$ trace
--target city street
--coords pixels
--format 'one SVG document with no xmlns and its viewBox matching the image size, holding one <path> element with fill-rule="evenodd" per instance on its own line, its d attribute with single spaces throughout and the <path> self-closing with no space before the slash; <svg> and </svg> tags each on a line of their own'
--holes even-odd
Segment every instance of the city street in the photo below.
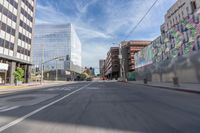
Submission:
<svg viewBox="0 0 200 133">
<path fill-rule="evenodd" d="M 97 81 L 95 82 L 84 82 L 40 89 L 4 95 L 0 95 L 0 132 L 7 133 L 88 133 L 130 133 L 128 132 L 137 133 L 200 133 L 200 96 L 197 94 L 188 93 L 163 89 L 128 83 L 110 82 Z"/>
</svg>

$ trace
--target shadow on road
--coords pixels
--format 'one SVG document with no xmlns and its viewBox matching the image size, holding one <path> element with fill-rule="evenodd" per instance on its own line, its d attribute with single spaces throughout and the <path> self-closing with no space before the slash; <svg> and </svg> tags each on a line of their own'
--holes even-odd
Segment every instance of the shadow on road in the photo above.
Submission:
<svg viewBox="0 0 200 133">
<path fill-rule="evenodd" d="M 198 95 L 175 93 L 174 92 L 152 89 L 144 86 L 142 89 L 140 85 L 132 85 L 120 83 L 95 83 L 90 86 L 62 100 L 30 117 L 14 126 L 4 131 L 7 132 L 24 132 L 28 133 L 43 132 L 64 132 L 75 133 L 80 132 L 93 133 L 97 132 L 114 133 L 122 132 L 152 133 L 161 133 L 186 132 L 195 133 L 200 132 L 200 125 L 199 127 L 200 119 L 200 99 Z M 27 108 L 22 108 L 1 114 L 1 118 L 15 118 L 13 119 L 20 118 L 24 113 L 23 109 L 30 113 L 31 108 L 25 107 Z M 42 102 L 38 105 L 34 107 L 42 106 Z M 93 86 L 93 89 L 89 88 Z"/>
</svg>

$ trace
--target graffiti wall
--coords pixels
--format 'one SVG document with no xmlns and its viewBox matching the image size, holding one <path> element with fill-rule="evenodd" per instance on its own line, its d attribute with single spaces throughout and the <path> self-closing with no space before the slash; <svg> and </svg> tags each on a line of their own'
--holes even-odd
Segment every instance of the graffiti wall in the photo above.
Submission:
<svg viewBox="0 0 200 133">
<path fill-rule="evenodd" d="M 171 82 L 176 73 L 176 75 L 179 76 L 181 82 L 191 82 L 200 83 L 200 75 L 199 77 L 200 69 L 199 65 L 200 55 L 200 9 L 193 14 L 189 16 L 182 21 L 177 25 L 172 28 L 153 41 L 151 44 L 152 56 L 146 57 L 144 52 L 146 52 L 145 50 L 135 55 L 136 60 L 136 80 L 145 78 L 143 77 L 147 77 L 151 80 L 157 79 L 157 81 L 162 81 Z M 146 60 L 152 60 L 151 64 L 145 67 L 148 61 Z M 147 59 L 150 57 L 151 59 Z"/>
<path fill-rule="evenodd" d="M 199 24 L 200 18 L 200 10 L 199 10 L 194 13 L 194 14 L 189 16 L 183 20 L 177 25 L 171 29 L 166 33 L 163 33 L 162 36 L 162 43 L 153 45 L 154 56 L 153 57 L 153 62 L 160 62 L 164 60 L 169 59 L 175 58 L 179 56 L 187 56 L 193 53 L 193 52 L 197 52 L 200 48 L 200 22 Z"/>
<path fill-rule="evenodd" d="M 134 55 L 135 63 L 135 68 L 143 67 L 144 66 L 152 63 L 153 55 L 153 49 L 152 45 L 150 45 L 146 47 L 139 52 Z"/>
</svg>

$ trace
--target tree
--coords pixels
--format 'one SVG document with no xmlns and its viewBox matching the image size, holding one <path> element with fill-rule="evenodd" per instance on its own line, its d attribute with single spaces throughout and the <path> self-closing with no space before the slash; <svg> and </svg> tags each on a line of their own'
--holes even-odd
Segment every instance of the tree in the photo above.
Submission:
<svg viewBox="0 0 200 133">
<path fill-rule="evenodd" d="M 18 81 L 24 81 L 24 70 L 22 69 L 23 68 L 17 67 L 14 73 L 15 80 Z"/>
<path fill-rule="evenodd" d="M 83 72 L 83 74 L 82 72 L 80 76 L 82 80 L 84 80 L 90 77 L 87 72 Z"/>
</svg>

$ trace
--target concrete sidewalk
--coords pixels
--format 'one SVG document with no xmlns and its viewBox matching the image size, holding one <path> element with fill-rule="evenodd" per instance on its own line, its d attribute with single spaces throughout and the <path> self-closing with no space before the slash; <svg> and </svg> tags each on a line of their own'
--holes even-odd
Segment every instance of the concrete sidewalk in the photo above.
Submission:
<svg viewBox="0 0 200 133">
<path fill-rule="evenodd" d="M 148 82 L 148 84 L 144 84 L 144 82 L 142 81 L 129 81 L 129 83 L 131 83 L 143 85 L 157 87 L 161 88 L 174 90 L 179 91 L 183 91 L 187 92 L 196 93 L 200 94 L 200 84 L 194 84 L 186 83 L 182 83 L 178 86 L 174 86 L 173 83 L 157 82 Z"/>
<path fill-rule="evenodd" d="M 26 84 L 23 84 L 19 86 L 11 85 L 0 85 L 0 94 L 4 94 L 16 92 L 21 91 L 36 89 L 42 89 L 40 88 L 50 87 L 63 85 L 67 84 L 76 83 L 72 81 L 45 81 L 41 84 L 40 82 L 34 82 Z"/>
</svg>

